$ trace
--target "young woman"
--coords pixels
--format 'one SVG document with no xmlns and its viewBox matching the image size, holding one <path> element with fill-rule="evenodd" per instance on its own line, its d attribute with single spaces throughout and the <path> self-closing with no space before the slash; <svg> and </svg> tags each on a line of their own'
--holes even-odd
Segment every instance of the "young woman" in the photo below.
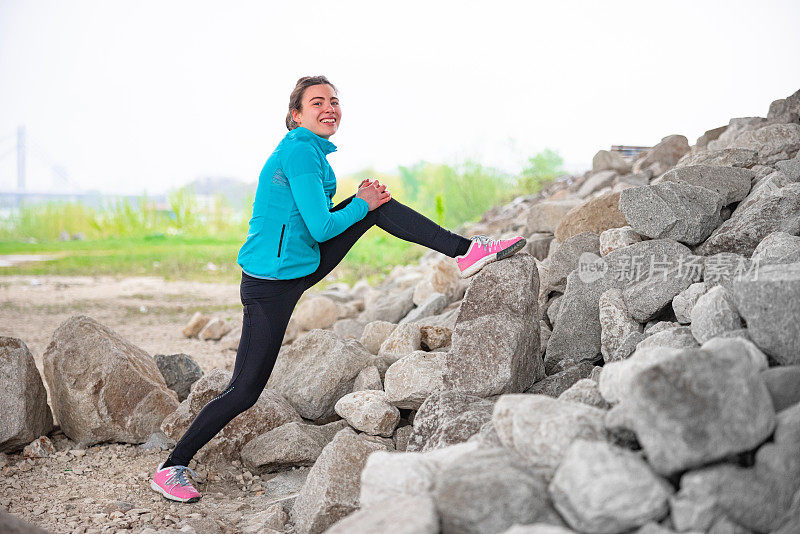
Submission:
<svg viewBox="0 0 800 534">
<path fill-rule="evenodd" d="M 498 242 L 479 235 L 470 240 L 446 230 L 393 198 L 385 186 L 377 181 L 363 180 L 356 193 L 334 207 L 331 200 L 336 191 L 336 178 L 325 156 L 337 149 L 328 139 L 338 130 L 342 115 L 336 88 L 323 76 L 300 78 L 291 94 L 286 124 L 289 131 L 267 161 L 260 175 L 247 237 L 238 255 L 238 263 L 243 270 L 240 292 L 244 310 L 242 334 L 232 378 L 224 391 L 204 406 L 166 460 L 159 465 L 150 486 L 170 500 L 195 503 L 201 496 L 186 476 L 195 473 L 187 467 L 196 452 L 216 435 L 229 421 L 255 404 L 266 384 L 275 363 L 291 313 L 303 292 L 321 280 L 336 267 L 361 235 L 374 225 L 401 239 L 417 243 L 455 258 L 463 276 L 471 276 L 488 263 L 512 255 L 526 244 L 522 236 Z"/>
</svg>

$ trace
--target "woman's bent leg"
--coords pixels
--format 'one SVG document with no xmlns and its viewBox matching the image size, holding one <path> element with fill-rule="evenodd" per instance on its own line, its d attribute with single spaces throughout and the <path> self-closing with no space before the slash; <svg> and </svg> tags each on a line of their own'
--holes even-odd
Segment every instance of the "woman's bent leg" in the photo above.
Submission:
<svg viewBox="0 0 800 534">
<path fill-rule="evenodd" d="M 302 293 L 302 286 L 299 280 L 262 281 L 243 275 L 242 296 L 244 307 L 242 334 L 231 380 L 223 392 L 204 406 L 174 448 L 165 465 L 187 465 L 193 456 L 235 417 L 255 404 L 266 384 L 277 358 L 289 319 L 296 303 Z"/>
<path fill-rule="evenodd" d="M 337 236 L 320 244 L 320 266 L 316 271 L 305 278 L 307 289 L 321 280 L 337 266 L 359 238 L 372 226 L 376 225 L 394 236 L 404 240 L 416 243 L 451 257 L 465 254 L 469 248 L 471 241 L 457 234 L 448 231 L 421 214 L 393 199 L 370 212 L 362 219 Z M 354 198 L 350 196 L 331 210 L 336 211 L 346 206 Z"/>
</svg>

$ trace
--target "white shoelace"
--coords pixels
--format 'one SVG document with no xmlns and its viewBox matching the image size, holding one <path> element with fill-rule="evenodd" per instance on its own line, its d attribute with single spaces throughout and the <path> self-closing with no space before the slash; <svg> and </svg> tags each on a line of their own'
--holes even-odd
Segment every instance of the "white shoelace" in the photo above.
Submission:
<svg viewBox="0 0 800 534">
<path fill-rule="evenodd" d="M 481 234 L 482 235 L 477 235 L 472 238 L 475 242 L 479 243 L 479 245 L 483 247 L 486 252 L 489 253 L 489 249 L 492 247 L 496 240 L 491 240 L 488 236 Z"/>
<path fill-rule="evenodd" d="M 191 469 L 187 467 L 183 466 L 173 466 L 172 469 L 173 470 L 171 475 L 165 482 L 165 484 L 170 484 L 184 486 L 194 486 L 186 479 L 186 471 L 190 474 L 195 481 L 198 478 L 195 472 Z"/>
</svg>

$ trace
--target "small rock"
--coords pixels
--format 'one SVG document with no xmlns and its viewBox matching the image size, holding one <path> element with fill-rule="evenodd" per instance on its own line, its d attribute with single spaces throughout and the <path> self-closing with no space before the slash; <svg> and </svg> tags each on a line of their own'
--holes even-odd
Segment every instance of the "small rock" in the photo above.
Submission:
<svg viewBox="0 0 800 534">
<path fill-rule="evenodd" d="M 413 323 L 398 325 L 381 345 L 377 355 L 389 365 L 394 363 L 404 356 L 420 349 L 421 335 L 420 325 Z"/>
<path fill-rule="evenodd" d="M 611 228 L 602 232 L 599 237 L 599 252 L 602 257 L 617 249 L 633 244 L 642 240 L 640 235 L 634 231 L 631 227 L 627 225 L 619 228 Z"/>
<path fill-rule="evenodd" d="M 442 326 L 430 326 L 426 325 L 420 327 L 421 338 L 420 339 L 420 344 L 422 348 L 429 351 L 433 351 L 450 345 L 452 336 L 452 329 Z"/>
<path fill-rule="evenodd" d="M 41 436 L 26 446 L 23 450 L 22 455 L 26 458 L 44 458 L 55 454 L 56 452 L 55 446 L 47 436 Z"/>
<path fill-rule="evenodd" d="M 155 354 L 154 359 L 166 383 L 168 388 L 176 392 L 178 396 L 178 401 L 183 401 L 188 397 L 192 384 L 202 377 L 203 373 L 199 365 L 189 356 L 185 354 L 171 354 L 169 355 Z"/>
<path fill-rule="evenodd" d="M 314 296 L 305 299 L 299 304 L 293 313 L 293 316 L 297 322 L 300 328 L 305 330 L 322 329 L 330 328 L 338 318 L 339 314 L 339 308 L 333 300 L 327 297 L 319 296 Z"/>
<path fill-rule="evenodd" d="M 667 482 L 655 475 L 646 463 L 635 453 L 607 443 L 595 441 L 575 440 L 568 449 L 551 482 L 548 489 L 556 508 L 573 528 L 582 532 L 624 532 L 653 520 L 659 520 L 668 514 L 668 499 L 673 491 Z"/>
<path fill-rule="evenodd" d="M 367 390 L 354 392 L 344 396 L 336 402 L 335 409 L 337 414 L 347 420 L 350 425 L 357 429 L 372 435 L 378 435 L 386 437 L 391 437 L 400 419 L 400 414 L 398 409 L 387 402 L 385 392 L 376 390 Z"/>
<path fill-rule="evenodd" d="M 203 328 L 207 325 L 211 318 L 200 312 L 196 312 L 191 318 L 187 325 L 182 332 L 185 337 L 189 338 L 197 336 Z"/>
<path fill-rule="evenodd" d="M 725 332 L 742 328 L 742 322 L 737 311 L 730 292 L 722 286 L 716 286 L 698 298 L 691 312 L 691 332 L 698 343 L 702 343 Z"/>
<path fill-rule="evenodd" d="M 219 340 L 232 330 L 232 326 L 229 322 L 219 318 L 212 318 L 198 334 L 198 338 L 202 340 Z"/>
<path fill-rule="evenodd" d="M 387 339 L 397 326 L 396 324 L 385 321 L 373 321 L 364 326 L 364 330 L 360 339 L 362 345 L 372 354 L 378 354 L 381 344 Z"/>
<path fill-rule="evenodd" d="M 354 383 L 353 391 L 372 390 L 382 390 L 383 386 L 378 368 L 373 365 L 371 365 L 364 368 L 357 376 Z"/>
</svg>

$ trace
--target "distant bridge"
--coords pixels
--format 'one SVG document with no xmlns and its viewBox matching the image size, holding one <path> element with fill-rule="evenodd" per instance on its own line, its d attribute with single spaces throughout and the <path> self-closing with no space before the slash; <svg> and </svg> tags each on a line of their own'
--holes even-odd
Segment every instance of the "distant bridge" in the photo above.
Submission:
<svg viewBox="0 0 800 534">
<path fill-rule="evenodd" d="M 84 191 L 70 179 L 65 168 L 57 163 L 38 142 L 27 135 L 25 126 L 19 126 L 15 132 L 0 137 L 0 163 L 10 160 L 16 154 L 16 188 L 11 187 L 13 180 L 6 180 L 6 176 L 0 175 L 0 208 L 15 208 L 25 203 L 38 203 L 58 201 L 69 202 L 81 202 L 88 205 L 99 207 L 110 199 L 125 199 L 136 202 L 141 195 L 109 195 L 94 191 Z M 33 156 L 35 162 L 47 169 L 50 182 L 43 187 L 30 187 L 28 172 L 28 156 Z M 166 205 L 166 196 L 149 196 L 148 200 L 155 201 L 158 208 L 163 209 Z"/>
</svg>

